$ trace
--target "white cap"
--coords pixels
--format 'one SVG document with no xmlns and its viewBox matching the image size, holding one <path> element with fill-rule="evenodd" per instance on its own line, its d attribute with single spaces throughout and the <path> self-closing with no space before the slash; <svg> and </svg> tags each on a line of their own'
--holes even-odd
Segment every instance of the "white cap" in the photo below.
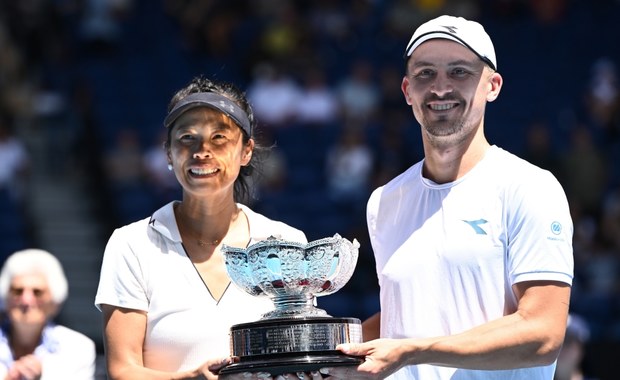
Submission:
<svg viewBox="0 0 620 380">
<path fill-rule="evenodd" d="M 481 58 L 481 59 L 495 70 L 497 69 L 497 65 L 495 52 L 493 44 L 489 36 L 484 29 L 479 23 L 467 20 L 461 17 L 455 17 L 446 15 L 442 15 L 423 24 L 417 28 L 410 40 L 405 51 L 405 58 L 410 57 L 414 50 L 424 42 L 431 39 L 441 38 L 451 40 L 459 43 L 468 48 Z"/>
</svg>

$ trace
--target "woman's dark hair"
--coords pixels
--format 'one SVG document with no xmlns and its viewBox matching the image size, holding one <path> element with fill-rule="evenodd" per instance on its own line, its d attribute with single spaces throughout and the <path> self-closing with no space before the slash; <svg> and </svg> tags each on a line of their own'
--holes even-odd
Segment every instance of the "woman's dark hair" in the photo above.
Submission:
<svg viewBox="0 0 620 380">
<path fill-rule="evenodd" d="M 218 82 L 202 77 L 196 77 L 185 87 L 176 92 L 169 103 L 167 111 L 170 112 L 177 103 L 192 93 L 211 92 L 225 96 L 240 106 L 246 113 L 251 125 L 251 129 L 255 136 L 256 124 L 253 111 L 244 93 L 233 84 L 225 82 Z M 249 202 L 254 196 L 251 185 L 255 182 L 256 178 L 260 173 L 260 165 L 269 153 L 270 148 L 264 147 L 259 144 L 254 136 L 250 136 L 240 127 L 243 138 L 243 143 L 247 144 L 250 138 L 254 138 L 255 141 L 253 153 L 247 166 L 242 166 L 234 185 L 234 199 L 236 202 L 245 203 Z M 170 148 L 172 126 L 168 130 L 167 139 L 164 145 L 167 150 Z"/>
</svg>

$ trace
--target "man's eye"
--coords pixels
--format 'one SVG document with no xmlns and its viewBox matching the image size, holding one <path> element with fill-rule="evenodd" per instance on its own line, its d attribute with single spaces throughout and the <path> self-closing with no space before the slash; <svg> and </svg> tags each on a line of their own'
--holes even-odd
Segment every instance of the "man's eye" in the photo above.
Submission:
<svg viewBox="0 0 620 380">
<path fill-rule="evenodd" d="M 461 77 L 467 75 L 469 72 L 467 70 L 460 68 L 456 68 L 452 71 L 452 75 L 457 77 Z"/>
<path fill-rule="evenodd" d="M 434 75 L 434 71 L 430 70 L 421 70 L 413 75 L 416 78 L 424 79 L 432 77 Z"/>
</svg>

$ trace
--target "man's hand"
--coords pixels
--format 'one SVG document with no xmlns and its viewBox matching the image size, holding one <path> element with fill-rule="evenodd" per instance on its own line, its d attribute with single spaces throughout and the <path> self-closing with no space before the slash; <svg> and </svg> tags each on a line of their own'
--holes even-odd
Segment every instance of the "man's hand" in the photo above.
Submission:
<svg viewBox="0 0 620 380">
<path fill-rule="evenodd" d="M 342 379 L 382 379 L 390 375 L 405 365 L 404 359 L 403 340 L 385 339 L 379 339 L 359 344 L 342 344 L 336 347 L 345 354 L 354 356 L 365 357 L 365 361 L 357 367 L 351 366 L 333 367 L 323 368 L 319 371 L 324 375 L 328 375 L 327 379 L 337 380 Z"/>
</svg>

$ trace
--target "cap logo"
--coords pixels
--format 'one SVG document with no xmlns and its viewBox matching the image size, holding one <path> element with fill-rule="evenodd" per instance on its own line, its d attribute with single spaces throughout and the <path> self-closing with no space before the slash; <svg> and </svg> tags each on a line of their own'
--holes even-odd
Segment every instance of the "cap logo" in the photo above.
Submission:
<svg viewBox="0 0 620 380">
<path fill-rule="evenodd" d="M 455 26 L 447 26 L 443 25 L 442 27 L 446 28 L 447 29 L 449 33 L 454 34 L 458 33 L 457 32 L 457 29 L 459 29 Z"/>
<path fill-rule="evenodd" d="M 224 109 L 229 111 L 229 113 L 234 113 L 235 111 L 234 107 L 229 103 L 225 102 L 222 100 L 220 100 L 219 103 L 220 109 Z"/>
</svg>

